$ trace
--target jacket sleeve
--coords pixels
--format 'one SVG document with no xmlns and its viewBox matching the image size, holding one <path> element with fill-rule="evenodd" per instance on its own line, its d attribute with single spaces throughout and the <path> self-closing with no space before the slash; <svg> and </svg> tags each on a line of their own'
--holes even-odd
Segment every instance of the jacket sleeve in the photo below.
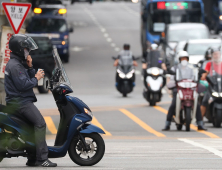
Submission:
<svg viewBox="0 0 222 170">
<path fill-rule="evenodd" d="M 26 71 L 23 66 L 20 65 L 16 65 L 16 67 L 12 69 L 11 70 L 11 77 L 13 82 L 16 87 L 20 92 L 24 92 L 25 91 L 33 88 L 37 85 L 38 81 L 35 77 L 31 78 L 25 73 Z"/>
<path fill-rule="evenodd" d="M 33 67 L 32 69 L 28 69 L 28 71 L 27 71 L 29 75 L 30 78 L 33 78 L 35 75 L 35 69 Z"/>
</svg>

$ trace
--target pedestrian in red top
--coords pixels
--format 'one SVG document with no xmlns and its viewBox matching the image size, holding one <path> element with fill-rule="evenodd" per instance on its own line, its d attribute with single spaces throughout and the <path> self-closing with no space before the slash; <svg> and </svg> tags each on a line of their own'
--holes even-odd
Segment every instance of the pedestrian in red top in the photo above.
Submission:
<svg viewBox="0 0 222 170">
<path fill-rule="evenodd" d="M 222 67 L 221 56 L 221 52 L 220 48 L 212 48 L 212 61 L 207 63 L 205 69 L 206 73 L 203 74 L 201 79 L 204 80 L 206 79 L 207 75 L 211 74 L 210 75 L 212 76 L 216 74 L 220 74 L 221 76 L 222 72 Z M 204 117 L 206 110 L 207 104 L 208 106 L 208 101 L 210 97 L 210 95 L 208 91 L 207 93 L 205 93 L 202 103 L 201 108 L 202 117 Z"/>
</svg>

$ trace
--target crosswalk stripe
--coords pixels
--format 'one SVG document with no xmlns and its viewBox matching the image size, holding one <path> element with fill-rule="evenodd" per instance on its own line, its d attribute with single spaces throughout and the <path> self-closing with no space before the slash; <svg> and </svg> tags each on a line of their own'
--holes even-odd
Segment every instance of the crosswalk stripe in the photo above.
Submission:
<svg viewBox="0 0 222 170">
<path fill-rule="evenodd" d="M 210 132 L 209 132 L 202 130 L 198 130 L 196 126 L 192 124 L 191 123 L 190 128 L 200 133 L 202 133 L 210 137 L 211 138 L 220 138 L 220 137 Z M 161 112 L 165 113 L 166 114 L 169 112 L 165 109 L 159 106 L 154 106 L 155 109 L 160 111 Z"/>
<path fill-rule="evenodd" d="M 92 125 L 93 123 L 96 127 L 97 126 L 102 129 L 105 133 L 105 135 L 110 136 L 112 136 L 112 134 L 104 129 L 104 128 L 95 117 L 93 117 L 92 121 Z"/>
<path fill-rule="evenodd" d="M 47 117 L 44 117 L 46 123 L 49 130 L 52 134 L 57 134 L 57 130 L 53 121 L 51 117 L 49 116 L 45 116 Z"/>
<path fill-rule="evenodd" d="M 148 125 L 133 114 L 127 110 L 125 109 L 119 109 L 119 111 L 120 111 L 131 119 L 136 123 L 142 127 L 144 129 L 150 133 L 151 133 L 157 136 L 158 137 L 166 137 L 165 135 L 161 133 L 156 131 Z"/>
</svg>

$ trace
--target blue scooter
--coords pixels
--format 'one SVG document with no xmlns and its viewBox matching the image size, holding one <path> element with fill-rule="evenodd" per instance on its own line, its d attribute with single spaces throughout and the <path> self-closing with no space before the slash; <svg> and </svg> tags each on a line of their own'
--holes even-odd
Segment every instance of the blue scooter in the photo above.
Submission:
<svg viewBox="0 0 222 170">
<path fill-rule="evenodd" d="M 89 107 L 79 99 L 75 97 L 72 97 L 66 94 L 73 92 L 70 83 L 59 56 L 56 48 L 54 48 L 53 53 L 56 65 L 53 75 L 49 82 L 46 83 L 53 95 L 59 111 L 60 113 L 60 122 L 54 146 L 48 146 L 49 154 L 49 158 L 55 158 L 64 157 L 68 150 L 69 155 L 73 162 L 79 165 L 84 166 L 90 166 L 94 165 L 100 161 L 104 155 L 105 149 L 105 144 L 103 139 L 98 133 L 106 134 L 103 130 L 95 126 L 90 124 L 93 116 Z M 35 145 L 34 128 L 28 121 L 24 121 L 24 118 L 19 117 L 19 114 L 9 114 L 0 112 L 0 163 L 4 158 L 8 158 L 21 156 L 26 157 L 35 156 Z M 3 110 L 7 110 L 6 106 Z"/>
</svg>

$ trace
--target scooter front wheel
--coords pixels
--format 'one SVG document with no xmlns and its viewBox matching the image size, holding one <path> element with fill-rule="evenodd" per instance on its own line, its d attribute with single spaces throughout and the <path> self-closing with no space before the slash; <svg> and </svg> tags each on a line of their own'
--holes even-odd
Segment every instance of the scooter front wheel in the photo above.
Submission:
<svg viewBox="0 0 222 170">
<path fill-rule="evenodd" d="M 89 148 L 89 150 L 88 151 L 84 151 L 84 146 L 81 140 L 76 136 L 73 139 L 69 147 L 69 148 L 68 152 L 70 157 L 72 160 L 72 161 L 81 166 L 91 166 L 96 164 L 101 160 L 104 155 L 105 151 L 105 144 L 103 139 L 100 135 L 96 133 L 91 133 L 93 134 L 81 134 L 85 140 L 86 143 Z"/>
</svg>

